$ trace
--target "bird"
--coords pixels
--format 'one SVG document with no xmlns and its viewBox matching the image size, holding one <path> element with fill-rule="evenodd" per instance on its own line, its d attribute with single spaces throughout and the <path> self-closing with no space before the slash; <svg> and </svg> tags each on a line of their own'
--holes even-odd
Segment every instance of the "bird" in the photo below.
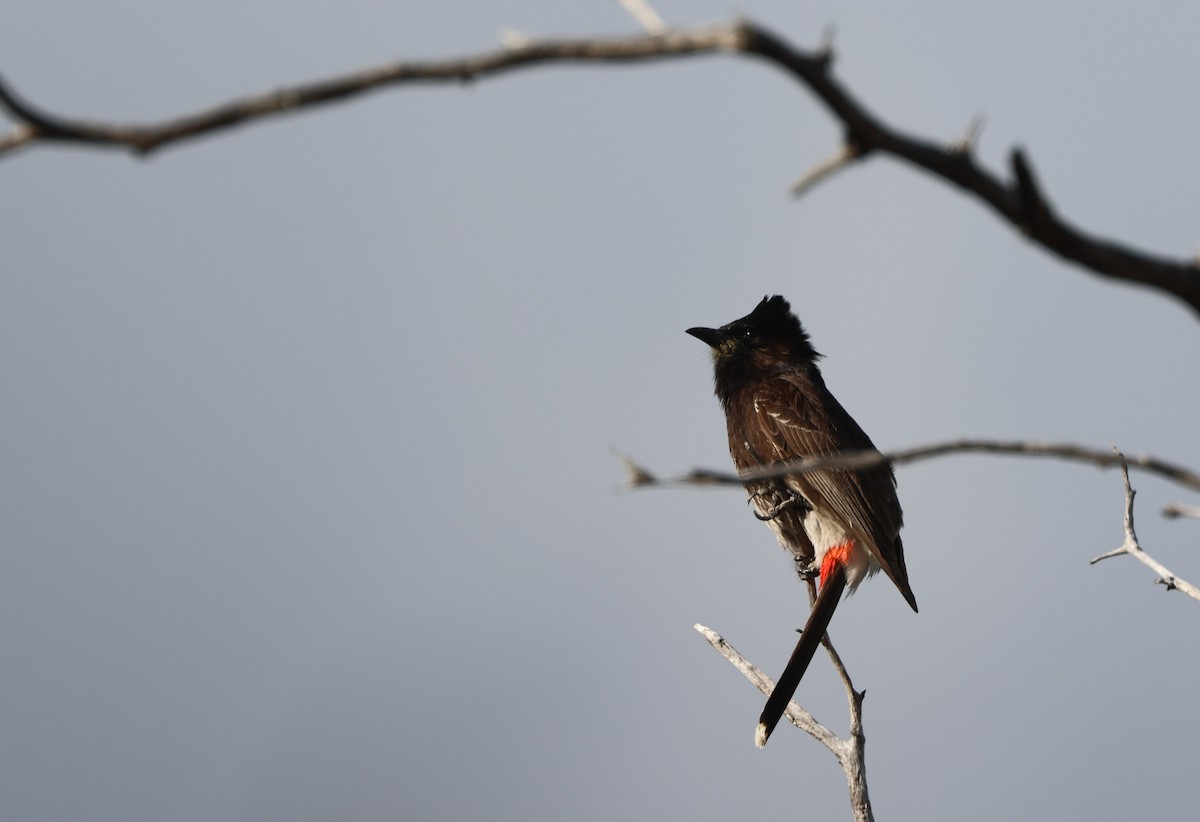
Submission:
<svg viewBox="0 0 1200 822">
<path fill-rule="evenodd" d="M 881 570 L 890 578 L 915 613 L 918 605 L 909 583 L 901 539 L 902 511 L 891 464 L 881 462 L 858 470 L 820 470 L 778 478 L 745 480 L 744 485 L 757 518 L 765 522 L 794 558 L 801 578 L 819 577 L 819 591 L 795 649 L 764 708 L 755 731 L 755 744 L 763 747 L 786 710 L 845 591 L 853 593 L 862 581 Z M 686 331 L 711 347 L 715 392 L 725 413 L 730 454 L 739 475 L 805 458 L 876 450 L 871 440 L 826 387 L 816 361 L 821 358 L 787 300 L 778 295 L 764 297 L 750 314 L 718 328 L 693 327 Z"/>
</svg>

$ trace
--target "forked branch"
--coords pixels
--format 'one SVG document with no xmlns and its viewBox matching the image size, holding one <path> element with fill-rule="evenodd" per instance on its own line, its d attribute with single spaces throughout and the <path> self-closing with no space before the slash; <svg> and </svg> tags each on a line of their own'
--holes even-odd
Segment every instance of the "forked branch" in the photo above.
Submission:
<svg viewBox="0 0 1200 822">
<path fill-rule="evenodd" d="M 1125 493 L 1124 531 L 1125 538 L 1122 544 L 1116 548 L 1092 559 L 1091 564 L 1095 564 L 1102 560 L 1117 556 L 1126 555 L 1132 556 L 1154 571 L 1158 576 L 1155 582 L 1164 585 L 1168 591 L 1177 590 L 1194 599 L 1200 601 L 1200 589 L 1189 582 L 1180 578 L 1146 553 L 1141 546 L 1136 535 L 1133 510 L 1136 492 L 1130 484 L 1127 465 L 1121 452 L 1114 448 L 1114 453 L 1121 462 L 1121 469 Z"/>
<path fill-rule="evenodd" d="M 816 720 L 807 710 L 793 700 L 784 715 L 797 727 L 806 732 L 830 751 L 836 757 L 846 776 L 852 809 L 858 822 L 869 822 L 873 819 L 865 773 L 865 735 L 862 729 L 861 713 L 864 693 L 855 691 L 850 687 L 850 738 L 842 739 Z M 724 657 L 767 697 L 775 687 L 775 682 L 761 670 L 747 660 L 722 637 L 714 631 L 700 624 L 693 627 Z M 848 683 L 848 677 L 831 644 L 826 644 L 844 681 Z"/>
</svg>

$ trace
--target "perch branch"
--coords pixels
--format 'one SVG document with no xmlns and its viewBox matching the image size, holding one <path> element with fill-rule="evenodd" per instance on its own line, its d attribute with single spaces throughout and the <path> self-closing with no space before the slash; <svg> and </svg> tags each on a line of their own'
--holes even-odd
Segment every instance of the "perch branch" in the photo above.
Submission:
<svg viewBox="0 0 1200 822">
<path fill-rule="evenodd" d="M 775 685 L 775 681 L 747 660 L 718 634 L 705 626 L 697 623 L 693 626 L 721 654 L 754 685 L 765 695 L 769 696 Z M 793 701 L 790 705 L 786 714 L 792 723 L 838 756 L 843 741 L 830 730 L 821 724 L 806 710 Z"/>
<path fill-rule="evenodd" d="M 843 739 L 821 724 L 806 710 L 793 700 L 784 714 L 794 725 L 807 733 L 834 754 L 842 768 L 847 779 L 852 809 L 858 822 L 870 822 L 873 818 L 868 795 L 864 764 L 865 736 L 862 731 L 861 714 L 864 693 L 855 693 L 851 687 L 851 739 Z M 775 686 L 774 681 L 746 659 L 713 630 L 697 623 L 693 626 L 712 646 L 765 695 L 769 695 Z M 844 680 L 849 680 L 831 645 L 827 645 Z"/>
<path fill-rule="evenodd" d="M 629 474 L 629 487 L 696 485 L 740 485 L 748 480 L 776 478 L 822 470 L 857 470 L 886 462 L 899 465 L 955 454 L 977 453 L 1054 458 L 1089 463 L 1105 468 L 1127 464 L 1200 492 L 1200 473 L 1149 455 L 1118 456 L 1112 452 L 1068 443 L 1042 443 L 1026 441 L 999 441 L 979 439 L 961 439 L 887 452 L 868 451 L 847 452 L 829 456 L 808 458 L 742 474 L 704 469 L 694 469 L 685 475 L 669 479 L 661 479 L 624 456 Z"/>
<path fill-rule="evenodd" d="M 1128 469 L 1131 465 L 1196 490 L 1200 490 L 1200 475 L 1188 469 L 1148 455 L 1128 457 L 1116 449 L 1104 451 L 1071 444 L 990 441 L 965 439 L 888 452 L 868 451 L 843 453 L 794 461 L 739 474 L 696 468 L 686 475 L 666 480 L 660 479 L 627 456 L 620 455 L 627 472 L 629 488 L 718 485 L 740 485 L 749 480 L 769 479 L 824 470 L 857 470 L 886 462 L 897 465 L 958 453 L 981 453 L 1049 457 L 1092 463 L 1102 467 L 1120 466 L 1127 493 L 1126 519 L 1126 539 L 1123 545 L 1092 560 L 1092 564 L 1109 557 L 1127 554 L 1135 557 L 1159 574 L 1158 582 L 1200 601 L 1200 590 L 1187 581 L 1178 577 L 1144 552 L 1138 544 L 1133 528 L 1133 493 L 1128 480 Z M 1189 506 L 1168 506 L 1167 512 L 1189 510 Z"/>
</svg>

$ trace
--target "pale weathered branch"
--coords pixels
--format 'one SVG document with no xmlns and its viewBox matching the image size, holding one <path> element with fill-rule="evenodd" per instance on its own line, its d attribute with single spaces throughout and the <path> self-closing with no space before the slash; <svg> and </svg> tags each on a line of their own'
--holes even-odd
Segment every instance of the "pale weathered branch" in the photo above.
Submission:
<svg viewBox="0 0 1200 822">
<path fill-rule="evenodd" d="M 850 712 L 851 738 L 842 739 L 820 723 L 806 710 L 794 700 L 789 703 L 785 716 L 797 727 L 806 732 L 829 750 L 838 760 L 846 776 L 852 809 L 858 822 L 869 822 L 873 819 L 865 775 L 865 736 L 862 729 L 861 715 L 864 693 L 854 692 L 851 687 Z M 775 682 L 762 671 L 746 659 L 714 631 L 698 623 L 693 626 L 709 643 L 767 697 L 775 687 Z M 844 681 L 849 681 L 845 670 L 830 643 L 825 642 Z"/>
<path fill-rule="evenodd" d="M 857 822 L 871 822 L 873 818 L 869 796 L 865 765 L 865 747 L 866 739 L 862 724 L 862 704 L 865 698 L 865 691 L 856 692 L 850 691 L 850 737 L 845 742 L 844 757 L 838 758 L 847 779 L 851 805 Z"/>
<path fill-rule="evenodd" d="M 769 696 L 776 683 L 765 673 L 747 660 L 718 634 L 705 626 L 698 623 L 693 627 L 703 635 L 710 644 L 727 659 L 754 685 L 765 695 Z M 794 725 L 810 735 L 836 755 L 842 742 L 832 731 L 820 723 L 804 708 L 793 702 L 789 707 L 787 715 Z"/>
<path fill-rule="evenodd" d="M 849 737 L 844 740 L 839 760 L 847 780 L 851 806 L 855 812 L 856 819 L 863 822 L 873 819 L 865 767 L 865 749 L 866 739 L 862 721 L 862 705 L 865 698 L 865 691 L 856 691 L 847 669 L 827 632 L 822 642 L 845 689 L 848 701 L 849 721 Z M 815 600 L 815 582 L 809 578 L 810 600 Z"/>
<path fill-rule="evenodd" d="M 1062 457 L 1088 461 L 1103 465 L 1116 464 L 1120 466 L 1125 492 L 1124 526 L 1125 538 L 1121 546 L 1091 560 L 1091 565 L 1113 556 L 1132 555 L 1159 575 L 1157 582 L 1200 601 L 1200 589 L 1177 576 L 1144 552 L 1136 536 L 1133 507 L 1135 494 L 1129 480 L 1127 458 L 1115 447 L 1107 454 L 1075 446 L 962 441 L 889 454 L 866 452 L 822 460 L 806 460 L 788 465 L 784 475 L 833 468 L 845 469 L 858 468 L 885 460 L 898 461 L 897 455 L 905 455 L 908 462 L 963 450 Z M 846 775 L 854 817 L 861 822 L 873 819 L 865 771 L 865 735 L 862 724 L 862 706 L 866 691 L 856 691 L 841 659 L 826 634 L 822 640 L 847 691 L 850 711 L 850 735 L 848 739 L 838 737 L 795 701 L 790 702 L 785 714 L 792 723 L 810 735 L 834 754 Z M 776 685 L 767 675 L 743 657 L 718 634 L 705 626 L 696 623 L 695 628 L 764 694 L 769 696 Z M 626 456 L 620 456 L 630 474 L 632 485 L 719 483 L 741 484 L 746 477 L 705 472 L 662 483 Z M 1149 457 L 1140 457 L 1143 467 L 1177 480 L 1191 473 Z M 754 477 L 781 476 L 779 472 L 754 472 Z M 816 590 L 810 579 L 808 584 L 811 601 Z"/>
<path fill-rule="evenodd" d="M 1127 465 L 1122 454 L 1114 448 L 1114 454 L 1120 462 L 1125 494 L 1124 528 L 1125 538 L 1122 545 L 1092 559 L 1090 564 L 1095 564 L 1102 560 L 1117 556 L 1126 555 L 1132 556 L 1153 570 L 1158 576 L 1156 583 L 1164 585 L 1168 591 L 1177 590 L 1200 602 L 1200 589 L 1175 575 L 1160 563 L 1144 552 L 1135 533 L 1133 509 L 1136 492 L 1130 484 Z"/>
<path fill-rule="evenodd" d="M 348 74 L 237 99 L 200 112 L 157 123 L 129 124 L 88 121 L 53 115 L 25 101 L 0 78 L 0 105 L 17 124 L 9 133 L 0 136 L 0 156 L 23 146 L 53 142 L 115 147 L 142 154 L 197 136 L 215 133 L 249 121 L 310 107 L 401 84 L 463 82 L 517 68 L 549 63 L 623 63 L 707 54 L 735 53 L 763 59 L 805 84 L 843 126 L 845 143 L 864 157 L 875 152 L 896 157 L 969 193 L 1045 249 L 1105 277 L 1149 287 L 1176 297 L 1200 314 L 1200 271 L 1195 260 L 1168 258 L 1086 234 L 1056 214 L 1040 185 L 1022 148 L 1009 155 L 1013 181 L 1005 181 L 976 162 L 968 139 L 948 147 L 892 128 L 859 103 L 833 75 L 833 51 L 827 41 L 814 51 L 799 50 L 760 25 L 744 20 L 729 24 L 663 30 L 625 38 L 517 39 L 501 50 L 454 59 L 394 62 Z"/>
</svg>

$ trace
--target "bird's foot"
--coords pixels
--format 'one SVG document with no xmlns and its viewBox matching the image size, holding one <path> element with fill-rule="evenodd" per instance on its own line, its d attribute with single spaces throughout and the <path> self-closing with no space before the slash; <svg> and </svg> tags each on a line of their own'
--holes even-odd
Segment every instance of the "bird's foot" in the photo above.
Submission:
<svg viewBox="0 0 1200 822">
<path fill-rule="evenodd" d="M 797 556 L 794 559 L 798 575 L 802 581 L 807 581 L 819 577 L 820 569 L 814 565 L 813 560 Z"/>
<path fill-rule="evenodd" d="M 787 498 L 769 508 L 764 512 L 755 511 L 754 515 L 761 521 L 767 522 L 776 518 L 785 511 L 789 509 L 802 501 L 802 497 L 789 490 Z"/>
</svg>

